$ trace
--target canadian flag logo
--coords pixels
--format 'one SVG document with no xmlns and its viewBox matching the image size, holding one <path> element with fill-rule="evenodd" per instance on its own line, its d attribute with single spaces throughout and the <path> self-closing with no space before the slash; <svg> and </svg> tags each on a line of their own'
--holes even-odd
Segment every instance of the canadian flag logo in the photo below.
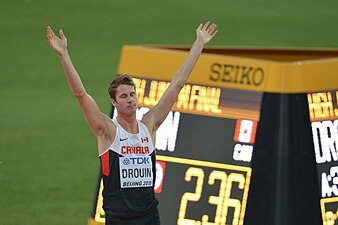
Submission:
<svg viewBox="0 0 338 225">
<path fill-rule="evenodd" d="M 144 137 L 146 138 L 141 138 L 141 142 L 144 143 L 148 143 L 149 141 L 148 137 Z"/>
<path fill-rule="evenodd" d="M 248 120 L 244 120 L 238 119 L 240 120 L 237 120 L 234 137 L 234 140 L 237 142 L 248 143 L 253 144 L 255 141 L 257 125 L 257 123 L 256 121 Z"/>
</svg>

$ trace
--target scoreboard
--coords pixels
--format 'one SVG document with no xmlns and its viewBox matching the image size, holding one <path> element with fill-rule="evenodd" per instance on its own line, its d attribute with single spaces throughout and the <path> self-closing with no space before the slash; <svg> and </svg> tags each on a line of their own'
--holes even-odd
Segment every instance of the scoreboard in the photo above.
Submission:
<svg viewBox="0 0 338 225">
<path fill-rule="evenodd" d="M 323 217 L 327 222 L 327 224 L 338 224 L 338 90 L 327 90 L 324 91 L 308 93 L 307 97 L 308 97 L 309 108 L 312 130 L 315 154 L 321 193 L 321 208 Z"/>
<path fill-rule="evenodd" d="M 163 224 L 237 224 L 243 224 L 250 181 L 251 173 L 250 163 L 254 144 L 261 98 L 262 94 L 258 92 L 203 86 L 204 85 L 186 84 L 181 92 L 172 110 L 159 128 L 156 135 L 156 144 L 157 154 L 155 192 L 160 203 L 159 208 Z M 134 77 L 140 107 L 136 113 L 139 120 L 159 99 L 169 84 L 165 81 Z M 96 221 L 104 222 L 104 213 L 98 204 L 95 216 Z M 100 192 L 97 201 L 102 202 Z M 112 116 L 116 117 L 116 110 Z"/>
<path fill-rule="evenodd" d="M 170 113 L 165 121 L 158 131 L 156 139 L 157 157 L 157 173 L 155 191 L 160 202 L 159 208 L 163 224 L 232 224 L 243 224 L 243 221 L 251 174 L 250 164 L 258 118 L 261 98 L 261 93 L 250 91 L 241 91 L 230 89 L 210 87 L 188 83 L 183 89 L 174 106 L 174 111 Z M 152 92 L 158 92 L 154 86 L 159 87 L 162 81 L 158 81 L 141 79 L 140 82 L 136 77 L 136 84 L 146 81 L 144 93 L 142 90 L 136 92 L 148 95 Z M 248 112 L 251 118 L 242 117 Z M 140 104 L 145 104 L 140 97 Z"/>
<path fill-rule="evenodd" d="M 202 55 L 191 76 L 179 95 L 172 110 L 156 133 L 156 146 L 157 154 L 155 192 L 159 202 L 161 225 L 207 225 L 244 224 L 252 173 L 251 162 L 255 147 L 256 134 L 260 119 L 262 100 L 265 92 L 300 93 L 307 95 L 310 119 L 313 137 L 314 151 L 316 159 L 321 200 L 319 200 L 324 225 L 338 224 L 338 175 L 338 109 L 337 105 L 338 93 L 338 83 L 327 82 L 323 79 L 317 80 L 308 72 L 310 78 L 319 84 L 312 87 L 313 81 L 306 85 L 311 88 L 304 88 L 304 79 L 294 74 L 308 70 L 317 71 L 310 66 L 301 69 L 292 66 L 288 74 L 279 74 L 280 66 L 273 61 L 281 57 L 283 62 L 311 58 L 306 51 L 292 55 L 291 59 L 287 58 L 287 51 L 276 57 L 273 50 L 266 56 L 258 52 L 236 52 L 237 56 L 220 56 L 221 51 L 210 49 Z M 125 46 L 122 52 L 118 73 L 127 73 L 133 76 L 139 103 L 136 118 L 140 119 L 150 108 L 156 104 L 170 83 L 171 77 L 186 55 L 186 49 L 170 48 L 159 49 L 151 47 Z M 102 208 L 102 182 L 100 174 L 93 212 L 89 224 L 104 224 L 104 212 Z M 313 58 L 318 59 L 321 54 L 330 57 L 335 54 L 331 52 L 321 52 Z M 250 60 L 255 54 L 259 59 Z M 112 117 L 117 115 L 113 108 Z M 272 78 L 271 74 L 278 74 Z M 290 79 L 294 82 L 289 85 Z M 326 75 L 331 77 L 331 72 Z M 233 54 L 233 50 L 228 51 Z"/>
</svg>

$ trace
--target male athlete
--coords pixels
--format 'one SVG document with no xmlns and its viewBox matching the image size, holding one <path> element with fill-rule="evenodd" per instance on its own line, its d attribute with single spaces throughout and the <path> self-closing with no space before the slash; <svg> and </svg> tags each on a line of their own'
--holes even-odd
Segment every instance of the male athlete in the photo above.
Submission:
<svg viewBox="0 0 338 225">
<path fill-rule="evenodd" d="M 157 104 L 144 115 L 141 121 L 136 120 L 136 111 L 138 106 L 134 83 L 128 75 L 117 76 L 110 84 L 109 91 L 112 103 L 117 110 L 118 116 L 113 120 L 108 116 L 101 112 L 95 101 L 86 91 L 77 72 L 72 63 L 67 50 L 67 40 L 62 30 L 59 31 L 61 38 L 57 37 L 48 25 L 46 35 L 50 46 L 59 56 L 64 69 L 69 86 L 73 94 L 77 99 L 88 123 L 98 142 L 98 151 L 101 162 L 104 186 L 103 195 L 103 206 L 105 213 L 107 225 L 159 225 L 158 201 L 154 196 L 155 171 L 155 137 L 156 131 L 167 116 L 197 61 L 204 47 L 218 32 L 216 24 L 208 22 L 201 24 L 196 30 L 196 39 L 187 57 L 175 74 L 169 86 Z"/>
</svg>

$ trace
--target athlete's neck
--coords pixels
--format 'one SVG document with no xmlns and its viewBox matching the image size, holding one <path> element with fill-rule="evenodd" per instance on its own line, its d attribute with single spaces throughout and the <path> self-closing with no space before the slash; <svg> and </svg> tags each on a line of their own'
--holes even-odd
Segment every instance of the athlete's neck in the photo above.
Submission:
<svg viewBox="0 0 338 225">
<path fill-rule="evenodd" d="M 136 134 L 139 132 L 138 128 L 138 124 L 135 116 L 126 117 L 122 116 L 117 116 L 117 120 L 120 125 L 129 133 Z"/>
</svg>

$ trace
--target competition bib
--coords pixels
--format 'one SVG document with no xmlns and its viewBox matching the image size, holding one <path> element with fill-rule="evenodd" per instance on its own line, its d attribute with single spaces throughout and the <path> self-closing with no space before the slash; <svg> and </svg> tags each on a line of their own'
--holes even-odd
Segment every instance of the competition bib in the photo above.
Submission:
<svg viewBox="0 0 338 225">
<path fill-rule="evenodd" d="M 149 187 L 153 186 L 153 179 L 152 164 L 151 157 L 149 156 L 127 156 L 123 157 L 119 157 L 120 173 L 120 180 L 121 188 L 147 187 Z"/>
</svg>

